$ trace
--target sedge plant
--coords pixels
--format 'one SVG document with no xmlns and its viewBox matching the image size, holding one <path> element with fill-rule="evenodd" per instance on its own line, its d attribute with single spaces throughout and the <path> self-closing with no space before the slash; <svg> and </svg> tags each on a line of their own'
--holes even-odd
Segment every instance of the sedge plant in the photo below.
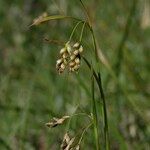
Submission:
<svg viewBox="0 0 150 150">
<path fill-rule="evenodd" d="M 84 128 L 78 141 L 78 142 L 75 143 L 75 137 L 71 138 L 70 137 L 67 131 L 65 135 L 64 136 L 63 141 L 61 145 L 61 148 L 65 150 L 74 149 L 78 150 L 80 147 L 81 142 L 85 133 L 88 129 L 90 127 L 93 125 L 95 140 L 95 144 L 96 150 L 104 149 L 103 148 L 103 147 L 107 150 L 110 148 L 109 141 L 108 122 L 105 96 L 104 93 L 102 85 L 100 68 L 100 64 L 98 56 L 97 42 L 92 24 L 89 16 L 88 11 L 82 0 L 79 0 L 85 14 L 85 19 L 81 19 L 74 17 L 70 16 L 60 15 L 49 16 L 45 13 L 33 20 L 33 24 L 30 26 L 38 25 L 45 22 L 52 20 L 57 20 L 61 19 L 61 20 L 65 19 L 76 20 L 76 24 L 73 28 L 72 32 L 71 32 L 69 40 L 63 44 L 63 48 L 60 50 L 58 59 L 56 62 L 56 70 L 57 70 L 59 74 L 61 74 L 66 70 L 67 70 L 71 73 L 77 72 L 80 68 L 80 64 L 82 60 L 83 60 L 90 70 L 91 74 L 90 73 L 91 79 L 91 94 L 92 108 L 91 115 L 88 115 L 90 121 L 88 125 Z M 87 58 L 83 56 L 84 50 L 82 43 L 83 34 L 85 29 L 89 30 L 91 35 L 92 44 L 93 44 L 94 55 L 96 63 L 96 68 L 93 64 L 93 60 L 89 61 L 89 58 Z M 100 134 L 99 127 L 100 129 L 99 120 L 98 107 L 96 103 L 95 96 L 95 90 L 94 90 L 96 86 L 95 83 L 96 83 L 99 90 L 100 96 L 100 100 L 102 103 L 102 108 L 103 114 L 102 118 L 104 123 L 103 128 L 104 138 L 102 138 L 103 134 Z M 61 124 L 66 120 L 69 119 L 69 124 L 71 121 L 72 117 L 76 116 L 77 114 L 73 114 L 72 116 L 64 116 L 61 118 L 54 118 L 49 122 L 46 125 L 51 128 Z M 73 36 L 76 31 L 77 27 L 81 24 L 82 24 L 82 26 L 79 39 L 77 42 L 73 43 Z M 104 146 L 100 144 L 100 143 L 104 143 Z M 57 44 L 59 43 L 55 41 L 53 41 Z M 85 114 L 79 114 L 80 115 L 87 115 Z"/>
</svg>

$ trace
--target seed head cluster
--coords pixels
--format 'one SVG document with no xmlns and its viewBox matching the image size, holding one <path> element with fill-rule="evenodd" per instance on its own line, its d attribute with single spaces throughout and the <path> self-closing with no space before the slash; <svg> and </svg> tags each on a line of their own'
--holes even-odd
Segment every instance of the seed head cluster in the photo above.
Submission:
<svg viewBox="0 0 150 150">
<path fill-rule="evenodd" d="M 71 72 L 77 72 L 80 66 L 81 53 L 83 52 L 83 48 L 81 44 L 79 43 L 75 43 L 72 47 L 69 42 L 67 43 L 66 43 L 65 47 L 60 50 L 60 58 L 57 60 L 56 65 L 56 69 L 57 69 L 59 74 L 63 73 L 66 68 L 68 67 L 70 73 Z"/>
</svg>

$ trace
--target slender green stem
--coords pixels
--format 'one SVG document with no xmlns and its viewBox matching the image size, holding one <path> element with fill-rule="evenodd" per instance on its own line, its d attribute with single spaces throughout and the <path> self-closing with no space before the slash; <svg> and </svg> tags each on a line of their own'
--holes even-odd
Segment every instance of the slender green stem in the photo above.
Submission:
<svg viewBox="0 0 150 150">
<path fill-rule="evenodd" d="M 76 107 L 76 108 L 73 113 L 68 120 L 68 122 L 66 127 L 66 131 L 68 131 L 71 123 L 72 118 L 76 112 L 79 106 L 78 104 Z"/>
<path fill-rule="evenodd" d="M 99 62 L 97 48 L 96 40 L 94 32 L 92 26 L 91 26 L 90 30 L 92 35 L 94 48 L 95 53 L 95 57 L 96 61 L 97 65 L 96 63 L 97 67 L 96 65 L 98 72 L 98 85 L 102 101 L 103 101 L 103 113 L 104 125 L 104 129 L 105 145 L 105 149 L 108 150 L 109 150 L 109 137 L 108 126 L 107 111 L 106 106 L 106 102 L 104 93 L 102 85 L 101 76 L 99 66 Z"/>
<path fill-rule="evenodd" d="M 91 123 L 86 127 L 85 128 L 82 133 L 78 143 L 78 145 L 80 145 L 84 135 L 87 130 L 93 123 Z"/>
<path fill-rule="evenodd" d="M 92 119 L 91 116 L 85 113 L 75 113 L 77 114 L 73 114 L 71 117 L 77 116 L 81 116 L 80 115 L 88 117 L 90 119 Z"/>
<path fill-rule="evenodd" d="M 72 38 L 75 31 L 79 24 L 83 22 L 84 21 L 79 21 L 74 27 L 72 31 L 70 36 L 69 40 L 70 42 Z"/>
<path fill-rule="evenodd" d="M 97 69 L 98 67 L 98 59 L 97 48 L 96 41 L 92 26 L 88 12 L 83 2 L 81 1 L 83 0 L 80 0 L 81 3 L 87 16 L 88 22 L 87 24 L 91 32 L 93 41 L 94 48 L 96 61 L 97 63 Z M 95 136 L 97 143 L 96 141 L 96 145 L 97 149 L 101 148 L 99 146 L 98 127 L 98 122 L 96 121 L 97 128 L 95 125 L 94 129 L 95 127 Z M 94 81 L 93 76 L 95 76 L 97 80 L 96 80 L 98 84 L 99 85 L 100 90 L 101 89 L 103 88 L 100 88 L 101 87 L 101 83 L 100 85 L 99 82 L 100 84 L 99 79 L 96 74 L 94 70 L 92 73 L 92 86 L 94 85 Z M 92 108 L 94 108 L 93 111 L 95 119 L 97 120 L 97 111 L 95 111 L 96 109 L 96 105 Z M 103 106 L 105 109 L 102 110 L 106 110 L 105 99 L 103 99 Z M 106 111 L 105 111 L 104 120 L 108 120 L 107 119 L 107 115 Z M 92 98 L 93 96 L 93 101 L 95 101 L 94 98 L 94 91 L 92 91 L 93 95 Z M 93 71 L 93 67 L 89 67 L 92 69 Z M 92 88 L 93 90 L 95 89 L 93 88 Z M 108 127 L 107 130 L 108 132 Z M 86 62 L 88 62 L 87 60 Z M 106 122 L 108 121 L 104 121 Z"/>
<path fill-rule="evenodd" d="M 105 149 L 108 150 L 109 150 L 110 146 L 109 145 L 109 139 L 108 124 L 107 114 L 106 103 L 105 98 L 102 86 L 101 77 L 100 73 L 99 71 L 98 76 L 99 84 L 98 84 L 101 96 L 101 98 L 103 102 L 103 113 L 104 117 L 103 115 L 104 123 L 104 129 L 105 143 Z"/>
<path fill-rule="evenodd" d="M 89 17 L 88 11 L 85 6 L 83 2 L 81 1 L 83 0 L 80 0 L 80 2 L 83 7 L 85 13 L 87 17 L 87 20 L 89 21 L 85 22 L 89 28 L 92 35 L 93 42 L 94 48 L 95 53 L 96 61 L 98 61 L 98 57 L 96 44 L 96 40 L 94 34 L 93 28 L 90 20 L 90 15 Z"/>
<path fill-rule="evenodd" d="M 90 27 L 92 26 L 91 23 L 90 18 L 88 12 L 88 11 L 85 6 L 83 2 L 81 1 L 83 0 L 80 0 L 80 2 L 82 6 L 87 17 L 88 22 Z"/>
<path fill-rule="evenodd" d="M 97 48 L 96 39 L 94 33 L 92 26 L 91 25 L 90 29 L 92 36 L 94 49 L 95 54 L 95 58 L 97 63 L 97 66 L 99 62 Z"/>
<path fill-rule="evenodd" d="M 107 114 L 106 105 L 104 93 L 102 87 L 101 78 L 100 74 L 97 75 L 95 71 L 86 58 L 82 56 L 83 59 L 91 71 L 92 68 L 93 72 L 93 75 L 99 88 L 101 94 L 101 98 L 103 102 L 103 110 L 104 118 L 103 116 L 104 120 L 104 127 L 105 141 L 105 149 L 108 150 L 109 150 L 110 147 L 109 142 L 109 134 L 108 129 Z"/>
<path fill-rule="evenodd" d="M 97 48 L 96 40 L 94 32 L 92 27 L 91 25 L 90 30 L 92 35 L 94 48 L 96 62 L 96 66 L 98 71 L 98 81 L 97 79 L 99 89 L 100 91 L 101 98 L 103 102 L 103 114 L 104 124 L 104 128 L 105 144 L 105 149 L 108 150 L 109 150 L 109 136 L 108 127 L 108 123 L 107 119 L 108 121 L 107 115 L 106 102 L 104 93 L 102 85 L 101 76 L 99 66 L 99 62 Z"/>
<path fill-rule="evenodd" d="M 86 23 L 85 21 L 84 24 L 83 24 L 80 36 L 80 41 L 79 39 L 80 43 L 81 43 L 83 35 L 84 30 Z"/>
<path fill-rule="evenodd" d="M 79 106 L 80 105 L 78 105 L 75 110 L 75 111 L 70 117 L 68 120 L 69 120 L 67 125 L 66 130 L 68 131 L 72 118 L 76 116 L 83 116 L 88 117 L 91 121 L 92 119 L 93 118 L 89 115 L 85 113 L 75 113 L 77 110 Z"/>
<path fill-rule="evenodd" d="M 100 138 L 99 137 L 98 122 L 97 110 L 95 98 L 94 89 L 94 81 L 93 70 L 91 67 L 92 73 L 92 77 L 91 81 L 92 81 L 91 85 L 92 89 L 91 88 L 92 98 L 92 104 L 93 118 L 94 128 L 94 132 L 96 144 L 96 150 L 100 150 L 100 146 L 99 141 Z"/>
<path fill-rule="evenodd" d="M 104 93 L 102 85 L 101 76 L 99 66 L 99 62 L 97 48 L 96 40 L 94 32 L 92 27 L 91 25 L 90 30 L 92 35 L 94 48 L 95 53 L 96 65 L 98 72 L 97 70 L 98 74 L 98 85 L 102 101 L 103 101 L 103 114 L 104 124 L 104 128 L 105 144 L 105 149 L 108 150 L 109 150 L 109 136 L 108 127 L 108 123 L 107 119 L 108 121 L 107 115 L 106 102 Z"/>
</svg>

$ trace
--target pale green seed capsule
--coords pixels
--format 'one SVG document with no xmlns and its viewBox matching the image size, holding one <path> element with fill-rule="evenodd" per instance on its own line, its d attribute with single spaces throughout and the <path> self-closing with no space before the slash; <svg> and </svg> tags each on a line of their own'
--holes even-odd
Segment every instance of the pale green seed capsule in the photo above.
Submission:
<svg viewBox="0 0 150 150">
<path fill-rule="evenodd" d="M 75 59 L 76 56 L 74 54 L 70 56 L 70 59 L 71 61 Z"/>
<path fill-rule="evenodd" d="M 65 58 L 63 62 L 66 66 L 67 64 L 67 60 Z"/>
<path fill-rule="evenodd" d="M 80 65 L 76 65 L 72 68 L 77 71 L 79 69 Z"/>
<path fill-rule="evenodd" d="M 79 51 L 81 54 L 83 52 L 83 48 L 84 47 L 80 46 Z"/>
<path fill-rule="evenodd" d="M 72 50 L 72 49 L 69 43 L 66 43 L 66 48 L 68 53 L 70 54 Z"/>
<path fill-rule="evenodd" d="M 58 65 L 62 63 L 63 61 L 63 59 L 58 59 L 56 63 Z"/>
<path fill-rule="evenodd" d="M 66 57 L 67 59 L 68 54 L 65 52 L 62 57 L 65 59 Z"/>
<path fill-rule="evenodd" d="M 69 65 L 71 67 L 75 66 L 75 62 L 70 62 Z"/>
<path fill-rule="evenodd" d="M 75 71 L 74 68 L 70 68 L 70 71 L 73 72 Z"/>
<path fill-rule="evenodd" d="M 73 53 L 74 55 L 78 55 L 79 53 L 78 49 L 77 51 L 76 49 Z"/>
<path fill-rule="evenodd" d="M 80 44 L 79 43 L 75 43 L 73 46 L 73 48 L 79 48 Z"/>
<path fill-rule="evenodd" d="M 62 62 L 61 66 L 60 66 L 63 71 L 65 68 L 65 64 L 63 63 Z"/>
<path fill-rule="evenodd" d="M 66 52 L 66 48 L 62 48 L 60 51 L 60 53 L 61 55 L 65 53 Z"/>
<path fill-rule="evenodd" d="M 76 64 L 80 64 L 80 59 L 78 58 L 76 58 L 75 61 Z"/>
</svg>

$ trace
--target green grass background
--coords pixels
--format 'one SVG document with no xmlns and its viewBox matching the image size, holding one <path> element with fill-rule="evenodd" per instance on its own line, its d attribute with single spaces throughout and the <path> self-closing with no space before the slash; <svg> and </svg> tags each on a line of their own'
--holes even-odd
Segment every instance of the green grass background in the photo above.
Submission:
<svg viewBox="0 0 150 150">
<path fill-rule="evenodd" d="M 78 0 L 2 0 L 0 3 L 0 150 L 8 149 L 17 150 L 55 150 L 59 149 L 63 136 L 66 131 L 66 123 L 54 129 L 49 129 L 44 125 L 53 117 L 60 117 L 73 114 L 75 110 L 79 113 L 85 113 L 90 114 L 91 109 L 90 76 L 90 72 L 83 61 L 79 73 L 68 74 L 66 71 L 63 75 L 58 75 L 55 69 L 55 63 L 58 58 L 58 54 L 61 46 L 47 43 L 43 40 L 45 38 L 58 40 L 66 42 L 68 41 L 71 31 L 76 22 L 68 20 L 51 21 L 45 24 L 30 28 L 29 27 L 33 19 L 45 12 L 50 15 L 63 14 L 74 16 L 78 18 L 85 18 L 81 5 Z M 114 150 L 150 150 L 150 101 L 149 96 L 150 84 L 149 79 L 150 21 L 150 4 L 148 0 L 136 0 L 135 7 L 129 26 L 129 31 L 121 48 L 123 58 L 118 55 L 120 47 L 119 46 L 125 33 L 126 24 L 132 7 L 133 0 L 83 0 L 86 6 L 92 20 L 98 43 L 104 56 L 105 56 L 111 69 L 107 67 L 107 63 L 101 63 L 100 67 L 102 78 L 103 87 L 106 98 L 111 149 Z M 82 131 L 81 129 L 86 126 L 89 121 L 87 117 L 81 116 L 77 116 L 72 119 L 69 132 L 72 136 Z M 89 31 L 86 29 L 83 36 L 84 56 L 90 61 L 94 58 L 92 52 L 93 51 L 92 40 Z M 93 130 L 91 127 L 85 134 L 84 138 L 81 145 L 81 149 L 86 150 L 94 150 L 94 139 Z M 102 104 L 97 93 L 96 93 L 97 105 L 99 108 L 99 116 L 102 116 L 101 109 Z M 74 42 L 78 41 L 82 25 L 79 27 L 73 38 Z M 102 131 L 102 119 L 100 119 L 100 128 Z M 118 61 L 120 65 L 120 69 L 115 65 Z M 95 92 L 99 93 L 96 87 Z M 147 15 L 144 14 L 147 9 Z"/>
</svg>

